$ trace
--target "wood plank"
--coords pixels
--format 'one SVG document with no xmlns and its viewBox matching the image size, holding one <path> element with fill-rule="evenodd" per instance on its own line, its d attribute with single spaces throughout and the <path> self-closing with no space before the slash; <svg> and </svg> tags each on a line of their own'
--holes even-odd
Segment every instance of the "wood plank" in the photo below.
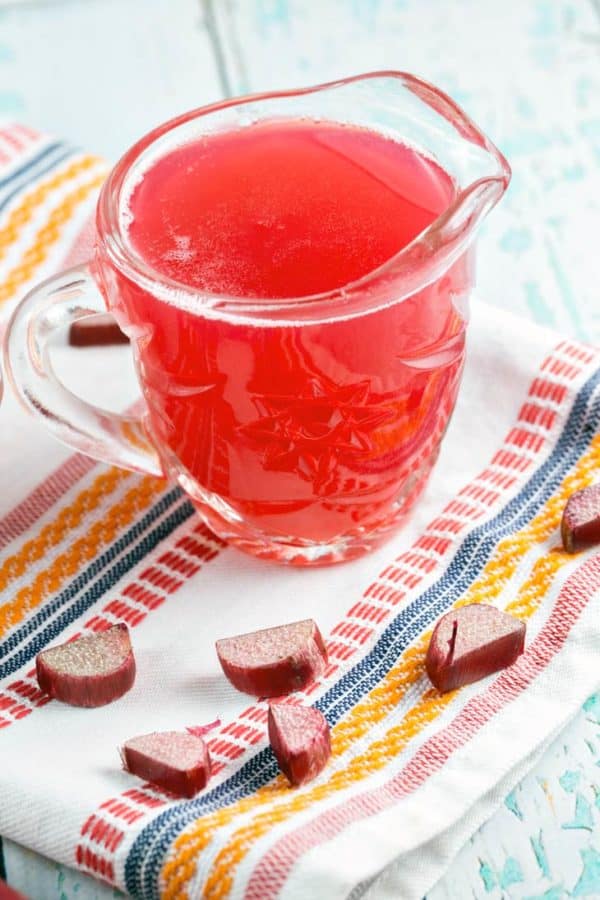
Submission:
<svg viewBox="0 0 600 900">
<path fill-rule="evenodd" d="M 56 134 L 114 160 L 138 138 L 154 126 L 182 112 L 221 97 L 222 90 L 199 0 L 62 0 L 58 2 L 18 4 L 0 8 L 0 114 Z"/>
<path fill-rule="evenodd" d="M 486 224 L 479 255 L 479 295 L 492 303 L 533 318 L 573 336 L 600 340 L 600 306 L 597 293 L 600 280 L 600 254 L 592 251 L 590 236 L 597 232 L 600 213 L 600 4 L 559 0 L 555 2 L 474 0 L 447 3 L 437 0 L 354 0 L 343 4 L 330 0 L 308 3 L 303 0 L 211 0 L 233 93 L 313 84 L 362 71 L 391 68 L 415 72 L 446 89 L 505 152 L 514 169 L 513 183 L 505 199 Z"/>
</svg>

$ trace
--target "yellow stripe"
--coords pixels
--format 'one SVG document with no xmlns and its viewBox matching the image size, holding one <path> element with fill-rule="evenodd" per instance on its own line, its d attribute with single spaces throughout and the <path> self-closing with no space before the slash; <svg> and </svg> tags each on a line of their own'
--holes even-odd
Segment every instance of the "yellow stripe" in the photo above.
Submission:
<svg viewBox="0 0 600 900">
<path fill-rule="evenodd" d="M 45 260 L 52 245 L 58 241 L 61 235 L 62 226 L 72 218 L 75 208 L 94 190 L 100 187 L 106 176 L 102 175 L 96 177 L 80 186 L 69 194 L 60 204 L 53 209 L 46 223 L 37 233 L 32 243 L 23 254 L 20 264 L 11 269 L 4 280 L 0 285 L 0 304 L 11 298 L 22 285 L 26 283 Z"/>
<path fill-rule="evenodd" d="M 0 567 L 0 593 L 4 591 L 13 580 L 22 576 L 30 565 L 40 559 L 53 547 L 60 543 L 68 532 L 77 528 L 84 517 L 94 510 L 107 496 L 115 491 L 122 481 L 133 474 L 115 467 L 96 477 L 90 486 L 79 493 L 70 505 L 61 509 L 54 520 L 45 524 L 37 535 L 23 544 L 18 552 L 6 558 Z"/>
<path fill-rule="evenodd" d="M 83 565 L 92 560 L 104 546 L 112 542 L 118 533 L 130 524 L 138 514 L 149 506 L 156 494 L 164 488 L 164 482 L 150 477 L 143 477 L 116 503 L 99 520 L 95 522 L 46 568 L 38 573 L 31 583 L 23 587 L 6 603 L 0 608 L 0 637 L 20 622 L 50 594 L 57 591 L 66 580 L 76 575 Z M 27 543 L 16 556 L 7 561 L 8 566 L 3 572 L 5 583 L 25 570 L 30 563 L 41 557 L 81 523 L 85 516 L 92 512 L 106 496 L 107 492 L 112 492 L 130 473 L 115 469 L 98 477 L 90 488 L 79 495 L 73 504 L 61 512 L 55 521 L 44 528 L 38 537 Z"/>
<path fill-rule="evenodd" d="M 55 174 L 43 182 L 36 188 L 27 194 L 11 212 L 8 217 L 6 225 L 0 229 L 0 260 L 4 257 L 9 247 L 18 240 L 21 230 L 32 218 L 36 208 L 40 206 L 54 190 L 76 177 L 83 172 L 98 164 L 102 164 L 103 160 L 91 155 L 87 155 L 72 163 L 65 169 Z"/>
<path fill-rule="evenodd" d="M 565 478 L 556 493 L 546 503 L 543 509 L 524 529 L 504 539 L 499 543 L 494 555 L 482 570 L 482 574 L 459 601 L 454 605 L 461 606 L 476 602 L 489 602 L 499 596 L 508 582 L 514 575 L 522 559 L 531 547 L 547 540 L 559 526 L 566 501 L 571 494 L 591 483 L 600 464 L 600 437 L 595 437 L 591 443 L 589 449 L 579 462 L 573 473 Z"/>
<path fill-rule="evenodd" d="M 294 798 L 289 802 L 267 810 L 255 817 L 253 821 L 238 830 L 225 848 L 218 854 L 206 883 L 203 896 L 212 900 L 223 900 L 229 893 L 233 885 L 235 870 L 250 850 L 252 845 L 277 824 L 304 810 L 312 803 L 324 800 L 332 794 L 347 788 L 385 767 L 392 759 L 402 753 L 413 738 L 438 717 L 459 691 L 452 692 L 442 695 L 430 688 L 423 693 L 419 700 L 407 713 L 399 724 L 388 730 L 382 738 L 370 745 L 367 751 L 354 758 L 346 768 L 335 773 L 328 782 Z M 571 556 L 563 551 L 556 551 L 549 568 L 547 555 L 537 562 L 528 581 L 527 600 L 519 594 L 520 618 L 526 622 L 537 609 L 558 569 L 573 560 Z M 421 645 L 421 658 L 416 677 L 422 676 L 427 643 Z"/>
<path fill-rule="evenodd" d="M 453 693 L 441 696 L 429 689 L 399 723 L 344 768 L 332 774 L 329 780 L 307 791 L 297 792 L 291 801 L 267 810 L 236 832 L 214 860 L 205 888 L 206 897 L 223 898 L 229 893 L 235 874 L 235 868 L 247 854 L 251 846 L 276 823 L 350 785 L 363 779 L 389 762 L 428 724 L 434 720 L 453 697 Z M 532 546 L 544 542 L 558 526 L 563 507 L 569 494 L 591 482 L 594 470 L 600 465 L 600 438 L 596 438 L 573 472 L 565 478 L 560 488 L 531 523 L 515 535 L 500 542 L 492 558 L 470 590 L 457 604 L 489 601 L 500 594 L 521 560 Z M 426 633 L 403 654 L 401 661 L 332 731 L 332 760 L 338 758 L 386 716 L 423 674 L 423 664 L 430 633 Z M 289 794 L 285 780 L 280 775 L 274 782 L 235 804 L 200 819 L 174 842 L 174 856 L 165 863 L 161 874 L 164 887 L 162 896 L 167 900 L 188 896 L 184 885 L 194 876 L 198 854 L 209 844 L 218 829 L 246 812 Z M 554 549 L 538 560 L 509 610 L 523 619 L 529 618 L 538 607 L 557 569 L 573 558 Z"/>
</svg>

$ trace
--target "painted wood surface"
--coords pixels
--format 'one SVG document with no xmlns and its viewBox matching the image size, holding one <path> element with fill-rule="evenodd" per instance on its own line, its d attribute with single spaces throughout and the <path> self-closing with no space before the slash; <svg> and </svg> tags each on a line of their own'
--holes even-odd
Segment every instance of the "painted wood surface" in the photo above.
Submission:
<svg viewBox="0 0 600 900">
<path fill-rule="evenodd" d="M 35 123 L 36 128 L 52 133 L 115 161 L 134 141 L 157 124 L 184 111 L 214 100 L 222 91 L 199 0 L 47 0 L 43 2 L 12 2 L 0 7 L 0 116 Z"/>
<path fill-rule="evenodd" d="M 115 159 L 130 142 L 158 121 L 225 94 L 313 83 L 371 69 L 392 68 L 410 70 L 442 86 L 459 101 L 509 157 L 515 175 L 508 196 L 486 226 L 479 245 L 479 293 L 484 299 L 582 339 L 600 340 L 600 0 L 302 0 L 182 0 L 54 0 L 44 3 L 4 1 L 0 8 L 0 116 L 18 117 Z M 593 696 L 534 769 L 463 849 L 440 883 L 429 894 L 430 900 L 462 900 L 468 898 L 555 900 L 565 897 L 600 897 L 600 694 Z M 8 843 L 6 850 L 8 876 L 33 898 L 103 900 L 115 893 Z"/>
</svg>

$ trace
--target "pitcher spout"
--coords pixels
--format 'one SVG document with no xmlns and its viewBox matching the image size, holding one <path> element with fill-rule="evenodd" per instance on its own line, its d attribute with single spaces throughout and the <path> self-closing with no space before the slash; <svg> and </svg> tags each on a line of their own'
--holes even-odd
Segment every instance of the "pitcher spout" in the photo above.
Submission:
<svg viewBox="0 0 600 900">
<path fill-rule="evenodd" d="M 476 231 L 489 213 L 496 205 L 505 193 L 510 180 L 510 172 L 500 177 L 492 177 L 483 179 L 476 182 L 463 191 L 459 196 L 451 217 L 452 227 L 459 231 L 466 229 Z"/>
<path fill-rule="evenodd" d="M 477 234 L 486 217 L 497 204 L 507 190 L 511 176 L 510 169 L 506 163 L 506 168 L 501 174 L 478 179 L 459 192 L 453 203 L 438 219 L 432 226 L 429 241 L 432 252 L 443 250 L 449 265 L 457 255 L 466 250 Z"/>
<path fill-rule="evenodd" d="M 412 75 L 396 72 L 382 72 L 359 77 L 363 93 L 381 116 L 381 102 L 386 98 L 386 117 L 390 135 L 400 140 L 408 140 L 424 155 L 434 160 L 451 179 L 454 190 L 447 207 L 428 227 L 372 277 L 373 296 L 380 298 L 393 287 L 393 295 L 398 299 L 416 294 L 440 277 L 462 256 L 468 251 L 484 220 L 506 192 L 511 178 L 511 169 L 504 155 L 459 106 L 438 88 Z"/>
</svg>

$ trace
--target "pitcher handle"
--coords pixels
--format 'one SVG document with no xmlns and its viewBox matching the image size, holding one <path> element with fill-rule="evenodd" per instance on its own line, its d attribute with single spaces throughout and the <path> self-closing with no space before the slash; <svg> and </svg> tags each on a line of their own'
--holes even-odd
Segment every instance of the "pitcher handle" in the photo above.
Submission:
<svg viewBox="0 0 600 900">
<path fill-rule="evenodd" d="M 20 401 L 33 415 L 42 419 L 49 430 L 62 442 L 96 459 L 121 467 L 160 477 L 164 474 L 157 452 L 148 439 L 140 417 L 115 413 L 101 409 L 72 393 L 56 376 L 50 359 L 49 340 L 57 329 L 68 327 L 76 321 L 106 313 L 106 306 L 92 275 L 90 264 L 72 268 L 46 280 L 29 292 L 15 310 L 8 325 L 4 341 L 4 358 L 7 374 Z"/>
</svg>

